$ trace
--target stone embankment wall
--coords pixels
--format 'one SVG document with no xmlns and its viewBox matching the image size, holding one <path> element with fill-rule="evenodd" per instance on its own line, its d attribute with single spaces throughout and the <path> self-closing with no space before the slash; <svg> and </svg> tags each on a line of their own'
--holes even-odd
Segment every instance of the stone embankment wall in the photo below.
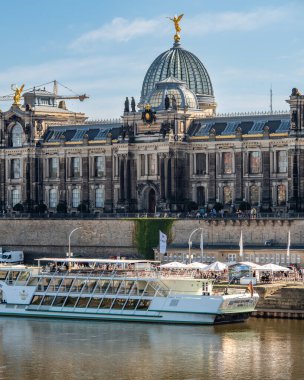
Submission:
<svg viewBox="0 0 304 380">
<path fill-rule="evenodd" d="M 91 256 L 110 255 L 120 255 L 137 254 L 134 239 L 136 222 L 132 220 L 115 219 L 73 220 L 69 219 L 63 220 L 41 219 L 11 219 L 5 218 L 0 220 L 0 246 L 7 250 L 14 249 L 22 249 L 27 253 L 49 255 L 64 255 L 67 250 L 69 233 L 75 228 L 83 227 L 72 235 L 71 243 L 74 254 Z M 174 221 L 171 231 L 171 239 L 169 243 L 175 246 L 187 246 L 189 235 L 195 228 L 203 228 L 204 234 L 204 244 L 210 246 L 219 244 L 230 246 L 238 246 L 241 229 L 243 232 L 244 245 L 253 244 L 262 246 L 266 240 L 272 239 L 275 244 L 286 245 L 288 232 L 290 229 L 292 245 L 304 245 L 304 220 L 192 220 L 179 220 Z M 193 243 L 199 244 L 200 238 L 200 232 L 192 236 Z"/>
<path fill-rule="evenodd" d="M 270 220 L 260 220 L 256 219 L 252 220 L 203 220 L 177 220 L 174 222 L 172 232 L 174 244 L 187 244 L 190 233 L 196 228 L 203 228 L 204 234 L 204 244 L 213 245 L 221 244 L 230 245 L 238 245 L 242 229 L 244 244 L 264 245 L 266 240 L 273 240 L 275 245 L 287 245 L 288 231 L 291 230 L 291 239 L 292 245 L 300 245 L 304 244 L 304 220 L 291 219 L 285 220 L 276 219 Z M 192 241 L 199 244 L 200 238 L 200 232 L 193 235 Z"/>
<path fill-rule="evenodd" d="M 61 256 L 65 255 L 68 249 L 68 238 L 70 233 L 74 228 L 81 227 L 81 229 L 73 233 L 71 237 L 71 250 L 74 254 L 87 256 L 114 255 L 137 253 L 133 246 L 134 222 L 125 220 L 52 220 L 44 219 L 40 220 L 2 219 L 0 222 L 0 246 L 7 250 L 13 250 L 22 249 L 26 254 L 28 259 L 31 260 L 31 256 L 40 255 L 44 255 Z"/>
</svg>

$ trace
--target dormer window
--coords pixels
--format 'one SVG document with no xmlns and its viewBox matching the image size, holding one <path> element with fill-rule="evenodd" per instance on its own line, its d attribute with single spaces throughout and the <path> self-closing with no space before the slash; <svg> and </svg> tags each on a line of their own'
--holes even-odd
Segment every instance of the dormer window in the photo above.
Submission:
<svg viewBox="0 0 304 380">
<path fill-rule="evenodd" d="M 22 145 L 22 138 L 23 130 L 21 125 L 19 124 L 17 124 L 13 127 L 12 132 L 12 146 L 15 147 L 21 147 Z"/>
</svg>

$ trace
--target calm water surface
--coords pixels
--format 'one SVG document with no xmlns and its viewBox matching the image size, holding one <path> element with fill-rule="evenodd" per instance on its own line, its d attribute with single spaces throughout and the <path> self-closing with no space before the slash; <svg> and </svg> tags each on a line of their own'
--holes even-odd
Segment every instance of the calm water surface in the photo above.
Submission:
<svg viewBox="0 0 304 380">
<path fill-rule="evenodd" d="M 255 379 L 263 380 L 272 379 L 304 379 L 304 321 L 274 320 L 252 319 L 244 324 L 225 325 L 213 327 L 205 326 L 183 326 L 125 323 L 97 322 L 84 321 L 80 322 L 53 320 L 0 318 L 0 379 L 40 379 L 44 380 L 55 379 L 141 379 L 232 379 L 236 380 Z"/>
</svg>

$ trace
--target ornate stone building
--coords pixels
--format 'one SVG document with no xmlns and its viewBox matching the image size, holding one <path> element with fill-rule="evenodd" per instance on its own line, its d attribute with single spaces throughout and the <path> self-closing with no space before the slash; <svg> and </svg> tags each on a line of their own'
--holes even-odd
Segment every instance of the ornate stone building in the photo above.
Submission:
<svg viewBox="0 0 304 380">
<path fill-rule="evenodd" d="M 70 212 L 78 212 L 80 204 L 91 212 L 178 210 L 183 210 L 185 203 L 191 200 L 202 206 L 213 206 L 217 201 L 229 208 L 246 200 L 252 206 L 266 210 L 303 210 L 304 188 L 304 153 L 303 144 L 304 96 L 294 89 L 289 99 L 290 112 L 230 115 L 217 115 L 212 83 L 205 67 L 195 55 L 182 48 L 179 42 L 175 42 L 172 48 L 158 56 L 148 70 L 143 82 L 140 101 L 137 108 L 132 98 L 130 110 L 129 99 L 125 100 L 125 108 L 122 118 L 116 122 L 88 122 L 84 114 L 68 111 L 63 102 L 58 104 L 56 94 L 40 89 L 24 93 L 24 105 L 13 105 L 8 111 L 0 113 L 1 150 L 0 155 L 0 200 L 2 209 L 11 210 L 21 203 L 26 210 L 43 202 L 50 212 L 56 212 L 59 203 Z"/>
</svg>

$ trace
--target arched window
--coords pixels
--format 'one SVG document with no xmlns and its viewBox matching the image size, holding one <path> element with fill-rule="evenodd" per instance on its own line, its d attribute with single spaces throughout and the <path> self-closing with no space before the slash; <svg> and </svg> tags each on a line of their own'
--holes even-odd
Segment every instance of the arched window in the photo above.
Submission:
<svg viewBox="0 0 304 380">
<path fill-rule="evenodd" d="M 20 124 L 16 124 L 12 129 L 12 146 L 15 147 L 21 147 L 22 145 L 22 138 L 23 130 L 21 125 Z"/>
<path fill-rule="evenodd" d="M 95 194 L 95 207 L 102 208 L 100 207 L 104 207 L 104 189 L 102 188 L 97 188 Z"/>
<path fill-rule="evenodd" d="M 223 189 L 223 201 L 225 205 L 227 204 L 231 204 L 232 202 L 232 190 L 230 186 L 224 186 Z"/>
<path fill-rule="evenodd" d="M 49 206 L 50 208 L 54 208 L 57 207 L 58 202 L 57 197 L 57 190 L 55 189 L 50 189 L 49 192 Z"/>
<path fill-rule="evenodd" d="M 11 204 L 13 208 L 16 204 L 17 204 L 21 202 L 21 193 L 19 189 L 14 189 L 11 194 L 12 195 Z"/>
<path fill-rule="evenodd" d="M 197 204 L 200 206 L 204 206 L 206 202 L 205 201 L 205 188 L 203 186 L 199 186 L 198 188 L 197 186 Z"/>
<path fill-rule="evenodd" d="M 80 202 L 80 190 L 77 188 L 76 188 L 72 190 L 72 206 L 73 208 L 77 208 L 79 206 Z"/>
<path fill-rule="evenodd" d="M 280 205 L 285 205 L 286 203 L 286 189 L 285 185 L 281 185 L 277 186 L 277 204 Z"/>
<path fill-rule="evenodd" d="M 259 191 L 258 186 L 254 185 L 251 185 L 249 189 L 249 199 L 251 206 L 257 206 L 259 203 Z"/>
</svg>

